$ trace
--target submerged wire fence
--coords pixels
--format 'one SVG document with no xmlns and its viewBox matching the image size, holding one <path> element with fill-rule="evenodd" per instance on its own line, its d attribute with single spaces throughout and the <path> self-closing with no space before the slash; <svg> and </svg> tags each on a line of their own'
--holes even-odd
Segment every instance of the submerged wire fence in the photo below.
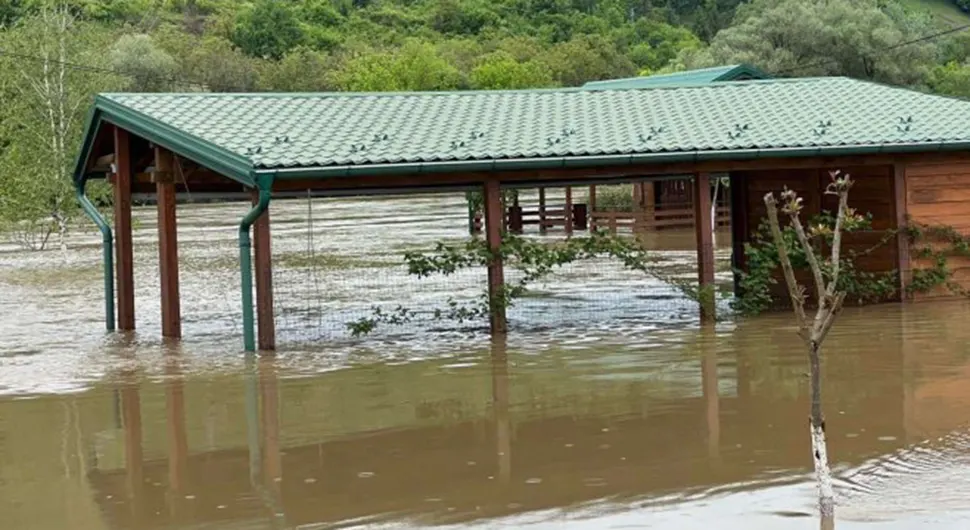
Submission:
<svg viewBox="0 0 970 530">
<path fill-rule="evenodd" d="M 273 203 L 274 286 L 278 343 L 282 345 L 354 340 L 350 323 L 373 318 L 378 310 L 384 319 L 365 336 L 371 340 L 405 341 L 487 331 L 487 319 L 457 320 L 446 316 L 456 308 L 481 307 L 487 287 L 486 267 L 470 267 L 451 274 L 420 278 L 408 273 L 404 253 L 430 251 L 439 242 L 460 245 L 469 239 L 467 203 L 463 194 L 361 199 L 297 199 Z M 697 322 L 698 304 L 668 280 L 672 277 L 696 283 L 696 256 L 692 229 L 655 234 L 642 240 L 651 249 L 658 278 L 627 269 L 615 259 L 599 258 L 566 264 L 534 284 L 508 310 L 509 327 L 512 332 L 549 331 L 577 333 L 596 328 L 630 332 Z M 720 282 L 730 282 L 728 241 L 722 241 L 717 254 Z M 537 228 L 522 237 L 552 243 L 568 237 L 561 228 L 539 235 Z M 506 283 L 514 284 L 523 274 L 507 265 L 505 272 Z M 575 231 L 571 237 L 587 237 L 586 231 Z M 558 199 L 554 192 L 549 194 L 550 202 Z"/>
<path fill-rule="evenodd" d="M 463 303 L 473 301 L 487 286 L 484 270 L 465 270 L 445 278 L 417 279 L 409 275 L 403 259 L 404 252 L 426 250 L 439 241 L 459 242 L 467 237 L 467 210 L 462 196 L 433 196 L 393 199 L 296 199 L 274 204 L 273 264 L 277 336 L 280 343 L 326 341 L 352 338 L 347 324 L 373 315 L 374 307 L 389 312 L 404 306 L 417 314 L 410 324 L 375 330 L 372 337 L 405 336 L 429 331 L 431 311 L 450 297 Z M 482 324 L 469 322 L 464 325 L 448 325 L 443 331 L 468 330 Z M 281 221 L 285 227 L 285 235 L 280 234 Z"/>
<path fill-rule="evenodd" d="M 438 242 L 461 245 L 470 240 L 467 202 L 463 193 L 452 194 L 367 198 L 302 198 L 273 200 L 271 214 L 275 322 L 278 348 L 308 350 L 351 344 L 461 343 L 458 338 L 472 338 L 487 334 L 487 318 L 475 318 L 461 322 L 446 318 L 435 318 L 435 312 L 480 304 L 487 289 L 487 272 L 482 265 L 461 270 L 452 275 L 419 278 L 408 273 L 403 254 L 432 250 Z M 600 258 L 566 264 L 534 284 L 508 310 L 510 332 L 583 338 L 585 331 L 604 330 L 621 335 L 698 323 L 698 304 L 668 280 L 678 276 L 690 284 L 697 281 L 693 230 L 667 230 L 643 235 L 640 240 L 652 254 L 654 270 L 667 281 L 626 269 L 616 259 Z M 180 204 L 177 211 L 181 309 L 185 344 L 218 343 L 236 344 L 242 330 L 238 238 L 238 222 L 251 207 L 248 201 L 218 204 Z M 86 234 L 81 248 L 63 263 L 56 253 L 39 254 L 24 262 L 23 268 L 4 272 L 5 281 L 29 286 L 43 284 L 48 291 L 63 284 L 65 296 L 81 288 L 96 292 L 101 286 L 100 240 L 97 234 Z M 160 341 L 157 213 L 153 204 L 134 208 L 136 320 L 139 340 Z M 375 308 L 390 315 L 399 307 L 408 309 L 409 321 L 400 325 L 381 324 L 362 337 L 355 337 L 347 324 L 372 317 Z M 733 281 L 729 270 L 730 242 L 726 233 L 718 232 L 717 282 L 726 287 Z M 551 228 L 542 236 L 536 226 L 528 226 L 521 237 L 532 241 L 563 242 L 567 236 L 561 228 Z M 504 277 L 513 285 L 523 273 L 507 265 Z M 562 201 L 562 190 L 547 190 L 549 205 Z M 100 307 L 88 309 L 92 326 L 100 317 Z M 534 200 L 534 191 L 520 194 L 522 203 Z M 588 233 L 577 229 L 571 238 L 587 237 Z M 718 311 L 728 311 L 722 298 Z"/>
</svg>

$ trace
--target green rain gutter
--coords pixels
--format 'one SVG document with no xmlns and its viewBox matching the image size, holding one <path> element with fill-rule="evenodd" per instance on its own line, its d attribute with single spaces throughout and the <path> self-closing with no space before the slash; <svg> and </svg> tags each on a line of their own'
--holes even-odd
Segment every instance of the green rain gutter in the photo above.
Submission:
<svg viewBox="0 0 970 530">
<path fill-rule="evenodd" d="M 242 218 L 239 227 L 239 243 L 241 278 L 244 344 L 245 352 L 252 352 L 256 351 L 254 326 L 252 260 L 252 247 L 250 233 L 250 229 L 253 223 L 268 209 L 272 194 L 273 174 L 262 174 L 253 179 L 257 182 L 258 196 L 257 204 Z"/>
<path fill-rule="evenodd" d="M 384 164 L 370 163 L 343 165 L 268 169 L 257 172 L 280 179 L 335 178 L 343 177 L 464 172 L 485 172 L 615 166 L 619 167 L 642 164 L 695 163 L 709 161 L 721 161 L 825 156 L 848 156 L 965 150 L 970 150 L 970 140 L 934 142 L 900 142 L 876 144 L 833 145 L 785 148 L 759 148 L 724 150 L 699 150 L 589 156 L 565 156 L 522 158 L 413 162 Z"/>
<path fill-rule="evenodd" d="M 85 194 L 85 187 L 86 179 L 75 180 L 76 197 L 86 215 L 97 225 L 102 234 L 103 246 L 104 287 L 105 299 L 105 326 L 108 331 L 115 331 L 114 291 L 113 276 L 113 239 L 112 230 L 107 222 L 95 206 Z"/>
</svg>

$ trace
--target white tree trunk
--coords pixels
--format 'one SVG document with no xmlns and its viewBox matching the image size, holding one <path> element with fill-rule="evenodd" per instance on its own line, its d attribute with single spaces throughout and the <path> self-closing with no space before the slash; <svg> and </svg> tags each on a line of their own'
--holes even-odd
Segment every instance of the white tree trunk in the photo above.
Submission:
<svg viewBox="0 0 970 530">
<path fill-rule="evenodd" d="M 59 239 L 59 244 L 64 260 L 67 261 L 67 233 L 68 231 L 67 220 L 60 212 L 56 212 L 54 216 L 56 221 Z"/>
<path fill-rule="evenodd" d="M 831 472 L 828 462 L 827 455 L 827 447 L 825 435 L 824 426 L 815 426 L 810 421 L 810 426 L 815 473 L 817 478 L 817 486 L 819 498 L 819 506 L 820 512 L 823 517 L 830 516 L 834 516 L 835 498 Z"/>
</svg>

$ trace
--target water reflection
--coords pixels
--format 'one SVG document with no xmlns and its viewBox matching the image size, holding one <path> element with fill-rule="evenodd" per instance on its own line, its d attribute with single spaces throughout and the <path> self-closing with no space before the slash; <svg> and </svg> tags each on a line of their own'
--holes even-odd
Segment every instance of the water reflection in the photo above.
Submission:
<svg viewBox="0 0 970 530">
<path fill-rule="evenodd" d="M 508 365 L 507 336 L 503 334 L 491 339 L 490 357 L 492 369 L 492 386 L 493 392 L 492 403 L 494 419 L 498 477 L 502 484 L 508 484 L 511 479 L 511 460 L 512 456 L 511 437 L 511 421 L 509 409 L 509 384 Z"/>
<path fill-rule="evenodd" d="M 307 525 L 364 526 L 381 522 L 398 526 L 524 524 L 605 528 L 629 524 L 690 529 L 714 524 L 721 528 L 816 527 L 806 421 L 809 407 L 804 358 L 787 319 L 771 317 L 731 327 L 669 331 L 641 348 L 607 342 L 537 351 L 509 337 L 459 355 L 404 363 L 388 363 L 365 359 L 349 368 L 315 373 L 293 370 L 294 358 L 254 358 L 234 369 L 201 372 L 191 367 L 194 351 L 166 346 L 153 358 L 134 343 L 117 345 L 113 354 L 131 361 L 88 394 L 0 401 L 0 518 L 12 528 L 148 529 L 153 528 L 291 528 Z M 960 528 L 970 484 L 970 356 L 965 346 L 970 330 L 944 317 L 964 305 L 946 310 L 923 307 L 845 312 L 845 323 L 833 332 L 825 368 L 830 447 L 841 499 L 839 530 L 878 520 L 899 521 L 928 512 L 946 528 Z M 860 327 L 876 314 L 881 325 Z"/>
<path fill-rule="evenodd" d="M 188 446 L 185 413 L 184 378 L 181 366 L 181 352 L 179 343 L 170 343 L 165 345 L 165 361 L 164 365 L 166 378 L 164 382 L 167 443 L 167 464 L 168 470 L 167 493 L 168 505 L 172 519 L 177 522 L 183 522 L 187 509 L 186 502 L 191 496 L 186 493 L 189 487 L 188 464 Z"/>
<path fill-rule="evenodd" d="M 699 349 L 702 359 L 702 384 L 706 413 L 707 441 L 708 455 L 712 469 L 716 469 L 721 462 L 720 445 L 720 393 L 718 383 L 718 364 L 716 348 L 715 330 L 712 324 L 705 324 L 701 329 L 702 336 Z"/>
</svg>

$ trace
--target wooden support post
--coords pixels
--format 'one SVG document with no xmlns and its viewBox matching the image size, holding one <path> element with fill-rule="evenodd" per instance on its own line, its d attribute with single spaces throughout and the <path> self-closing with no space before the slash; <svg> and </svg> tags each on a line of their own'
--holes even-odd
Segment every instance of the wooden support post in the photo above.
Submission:
<svg viewBox="0 0 970 530">
<path fill-rule="evenodd" d="M 156 184 L 158 220 L 159 269 L 161 292 L 162 335 L 167 338 L 181 338 L 181 329 L 177 232 L 175 184 L 173 156 L 170 152 L 160 147 L 155 147 L 155 171 L 153 178 Z"/>
<path fill-rule="evenodd" d="M 504 288 L 504 275 L 502 258 L 498 255 L 501 248 L 502 236 L 502 226 L 504 217 L 500 184 L 497 180 L 490 180 L 485 183 L 484 192 L 486 231 L 486 238 L 489 249 L 495 254 L 488 264 L 488 289 L 490 301 L 490 329 L 493 334 L 502 334 L 506 332 L 506 318 Z"/>
<path fill-rule="evenodd" d="M 253 224 L 254 239 L 255 279 L 258 332 L 258 349 L 265 351 L 275 351 L 275 324 L 272 271 L 271 234 L 270 212 L 268 208 Z M 259 203 L 259 193 L 255 190 L 252 200 L 253 206 Z"/>
<path fill-rule="evenodd" d="M 572 235 L 574 225 L 573 214 L 572 190 L 570 186 L 565 187 L 565 217 L 564 219 L 565 231 L 567 235 Z"/>
<path fill-rule="evenodd" d="M 729 209 L 732 247 L 731 263 L 733 271 L 746 271 L 745 245 L 749 237 L 748 219 L 749 215 L 747 198 L 748 194 L 748 179 L 746 173 L 731 173 L 730 178 L 729 194 L 730 200 L 730 207 Z M 741 278 L 739 274 L 734 272 L 734 290 L 736 296 L 741 296 L 740 284 Z"/>
<path fill-rule="evenodd" d="M 897 268 L 899 272 L 898 285 L 901 301 L 906 301 L 911 299 L 907 291 L 910 283 L 912 274 L 909 241 L 909 236 L 906 229 L 908 222 L 907 194 L 905 165 L 897 163 L 894 167 L 893 179 L 894 228 L 898 230 L 896 238 L 897 252 Z"/>
<path fill-rule="evenodd" d="M 656 207 L 656 184 L 652 182 L 641 182 L 641 193 L 642 209 L 644 213 L 643 217 L 645 222 L 646 226 L 656 228 L 654 224 Z"/>
<path fill-rule="evenodd" d="M 694 209 L 694 220 L 696 237 L 701 319 L 705 321 L 714 319 L 714 261 L 713 236 L 711 228 L 711 201 L 710 178 L 708 173 L 698 173 L 693 176 L 692 202 Z"/>
<path fill-rule="evenodd" d="M 134 274 L 133 269 L 133 244 L 131 206 L 132 164 L 128 131 L 115 126 L 114 135 L 115 166 L 113 191 L 115 236 L 116 242 L 116 269 L 118 320 L 118 328 L 123 331 L 135 330 Z"/>
<path fill-rule="evenodd" d="M 538 188 L 539 214 L 538 212 L 539 220 L 539 230 L 542 234 L 546 233 L 547 226 L 546 223 L 546 199 L 545 188 L 541 187 Z"/>
<path fill-rule="evenodd" d="M 523 215 L 522 208 L 516 204 L 507 208 L 508 214 L 508 232 L 515 234 L 522 234 L 524 230 Z"/>
<path fill-rule="evenodd" d="M 596 229 L 595 217 L 596 207 L 596 185 L 590 185 L 588 195 L 588 220 L 589 231 L 593 233 Z"/>
</svg>

